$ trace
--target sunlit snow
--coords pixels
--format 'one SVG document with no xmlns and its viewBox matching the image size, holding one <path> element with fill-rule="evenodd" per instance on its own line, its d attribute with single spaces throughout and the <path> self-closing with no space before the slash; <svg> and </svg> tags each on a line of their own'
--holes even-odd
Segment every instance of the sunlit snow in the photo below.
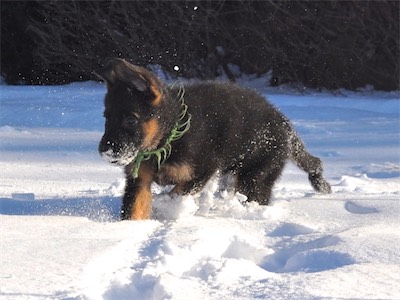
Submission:
<svg viewBox="0 0 400 300">
<path fill-rule="evenodd" d="M 0 245 L 0 299 L 400 299 L 400 209 L 399 94 L 369 91 L 312 92 L 302 94 L 288 89 L 264 88 L 264 78 L 242 80 L 241 84 L 256 88 L 290 118 L 311 152 L 323 160 L 327 179 L 332 184 L 333 194 L 319 196 L 309 185 L 306 175 L 290 163 L 274 190 L 272 205 L 265 208 L 254 203 L 242 204 L 246 197 L 229 190 L 221 190 L 217 174 L 200 195 L 170 198 L 163 187 L 153 185 L 154 202 L 153 220 L 118 222 L 124 183 L 122 170 L 102 160 L 96 149 L 103 130 L 102 110 L 105 87 L 95 82 L 78 83 L 62 86 L 0 86 Z"/>
</svg>

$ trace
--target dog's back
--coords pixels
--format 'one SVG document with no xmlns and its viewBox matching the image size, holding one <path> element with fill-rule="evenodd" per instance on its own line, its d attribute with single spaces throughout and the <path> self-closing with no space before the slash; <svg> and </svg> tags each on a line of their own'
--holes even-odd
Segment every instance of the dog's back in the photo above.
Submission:
<svg viewBox="0 0 400 300">
<path fill-rule="evenodd" d="M 252 90 L 243 88 L 235 84 L 218 82 L 207 82 L 185 86 L 185 99 L 192 117 L 192 129 L 177 143 L 175 154 L 179 156 L 196 162 L 196 166 L 202 165 L 206 168 L 219 168 L 223 171 L 251 168 L 260 161 L 286 159 L 288 155 L 288 147 L 289 135 L 292 131 L 288 120 L 261 96 Z M 182 148 L 189 150 L 186 155 L 182 155 Z"/>
</svg>

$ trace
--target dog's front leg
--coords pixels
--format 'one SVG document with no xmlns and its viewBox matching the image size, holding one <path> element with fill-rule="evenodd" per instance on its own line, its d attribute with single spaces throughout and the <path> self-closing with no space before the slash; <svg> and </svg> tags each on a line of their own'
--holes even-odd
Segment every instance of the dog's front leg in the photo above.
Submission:
<svg viewBox="0 0 400 300">
<path fill-rule="evenodd" d="M 138 177 L 134 179 L 130 168 L 126 168 L 126 186 L 121 211 L 121 220 L 142 220 L 149 219 L 151 215 L 151 201 L 152 203 L 151 184 L 154 176 L 152 170 L 143 163 L 139 170 Z"/>
</svg>

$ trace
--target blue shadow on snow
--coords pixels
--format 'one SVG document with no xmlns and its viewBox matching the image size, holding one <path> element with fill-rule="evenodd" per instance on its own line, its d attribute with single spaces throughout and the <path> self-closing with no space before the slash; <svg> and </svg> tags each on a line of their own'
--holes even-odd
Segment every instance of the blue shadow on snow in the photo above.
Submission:
<svg viewBox="0 0 400 300">
<path fill-rule="evenodd" d="M 105 197 L 101 198 L 85 198 L 63 199 L 38 200 L 28 201 L 24 201 L 7 198 L 0 198 L 0 214 L 6 215 L 45 216 L 67 216 L 86 217 L 91 220 L 100 222 L 109 221 L 114 221 L 119 220 L 121 201 L 121 197 Z"/>
</svg>

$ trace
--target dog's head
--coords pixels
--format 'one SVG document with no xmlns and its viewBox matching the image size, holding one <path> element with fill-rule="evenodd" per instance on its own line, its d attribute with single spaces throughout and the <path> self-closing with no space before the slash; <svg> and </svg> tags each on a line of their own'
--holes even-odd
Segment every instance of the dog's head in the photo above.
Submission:
<svg viewBox="0 0 400 300">
<path fill-rule="evenodd" d="M 122 59 L 114 59 L 108 63 L 105 67 L 93 72 L 107 83 L 107 93 L 105 97 L 105 108 L 104 113 L 105 121 L 105 132 L 99 144 L 99 151 L 102 156 L 110 162 L 125 166 L 131 163 L 135 158 L 140 150 L 148 150 L 156 148 L 162 138 L 167 126 L 162 115 L 165 114 L 165 96 L 166 90 L 160 80 L 151 72 L 141 67 L 133 65 Z"/>
</svg>

